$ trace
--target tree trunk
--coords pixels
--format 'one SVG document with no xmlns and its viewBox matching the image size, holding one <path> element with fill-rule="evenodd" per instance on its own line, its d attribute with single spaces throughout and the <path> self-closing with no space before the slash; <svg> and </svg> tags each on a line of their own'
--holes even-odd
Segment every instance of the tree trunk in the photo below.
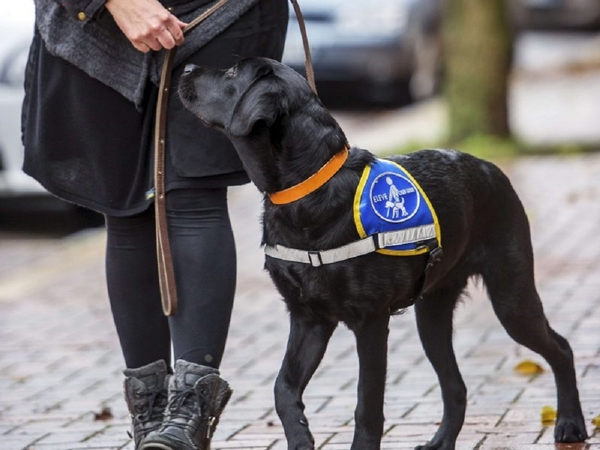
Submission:
<svg viewBox="0 0 600 450">
<path fill-rule="evenodd" d="M 450 141 L 454 143 L 474 134 L 489 134 L 501 137 L 509 137 L 507 98 L 509 74 L 512 56 L 512 36 L 507 7 L 504 0 L 446 0 L 443 26 L 445 69 L 445 95 L 449 109 Z"/>
</svg>

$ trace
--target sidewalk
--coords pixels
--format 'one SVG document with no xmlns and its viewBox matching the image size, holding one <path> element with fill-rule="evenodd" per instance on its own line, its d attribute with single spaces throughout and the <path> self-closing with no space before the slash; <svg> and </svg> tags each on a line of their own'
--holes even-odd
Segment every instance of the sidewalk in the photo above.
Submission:
<svg viewBox="0 0 600 450">
<path fill-rule="evenodd" d="M 575 352 L 580 394 L 590 437 L 588 444 L 554 447 L 552 426 L 541 425 L 540 412 L 544 405 L 556 406 L 553 377 L 543 359 L 510 341 L 498 323 L 481 288 L 471 287 L 471 294 L 457 310 L 455 348 L 469 393 L 466 422 L 458 441 L 458 450 L 509 450 L 600 449 L 600 433 L 590 422 L 600 411 L 600 179 L 600 154 L 583 156 L 526 158 L 504 167 L 519 193 L 531 219 L 538 285 L 551 325 L 569 340 Z M 128 418 L 122 395 L 122 360 L 108 308 L 103 275 L 103 233 L 93 230 L 62 241 L 56 250 L 37 260 L 13 254 L 0 243 L 0 260 L 12 257 L 12 269 L 0 272 L 0 450 L 134 449 L 127 436 Z M 213 449 L 286 449 L 285 438 L 273 407 L 272 386 L 283 355 L 288 331 L 285 309 L 262 267 L 263 256 L 260 247 L 260 196 L 252 185 L 231 190 L 232 218 L 237 238 L 239 261 L 239 281 L 230 337 L 222 371 L 236 390 L 215 435 Z M 409 449 L 430 439 L 441 417 L 440 393 L 433 370 L 424 356 L 415 329 L 413 311 L 392 319 L 383 449 Z M 306 391 L 305 400 L 308 417 L 320 450 L 348 449 L 351 440 L 357 369 L 353 335 L 342 326 L 335 333 L 323 363 Z M 515 364 L 530 358 L 547 370 L 540 375 L 524 376 L 513 371 Z"/>
</svg>

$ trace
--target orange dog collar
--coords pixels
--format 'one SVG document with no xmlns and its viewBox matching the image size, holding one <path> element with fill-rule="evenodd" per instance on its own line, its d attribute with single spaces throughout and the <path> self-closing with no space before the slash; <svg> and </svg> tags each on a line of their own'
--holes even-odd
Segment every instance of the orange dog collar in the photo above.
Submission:
<svg viewBox="0 0 600 450">
<path fill-rule="evenodd" d="M 349 149 L 346 145 L 344 149 L 337 153 L 314 174 L 305 180 L 289 188 L 274 193 L 268 194 L 271 202 L 278 205 L 291 203 L 304 197 L 313 192 L 322 186 L 336 174 L 346 161 L 348 156 Z"/>
</svg>

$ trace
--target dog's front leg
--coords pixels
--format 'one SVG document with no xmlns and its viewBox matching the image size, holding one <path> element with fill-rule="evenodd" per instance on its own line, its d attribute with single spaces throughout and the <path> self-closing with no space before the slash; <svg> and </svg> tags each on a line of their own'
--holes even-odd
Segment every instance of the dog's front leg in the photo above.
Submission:
<svg viewBox="0 0 600 450">
<path fill-rule="evenodd" d="M 310 432 L 307 419 L 304 413 L 304 405 L 302 399 L 303 392 L 322 359 L 332 334 L 338 323 L 318 321 L 300 314 L 291 312 L 290 317 L 290 330 L 287 348 L 282 365 L 275 384 L 275 399 L 276 409 L 284 428 L 289 450 L 307 450 L 314 449 L 314 440 Z"/>
<path fill-rule="evenodd" d="M 383 433 L 384 417 L 383 408 L 387 366 L 387 346 L 388 338 L 389 314 L 382 315 L 368 318 L 359 325 L 352 328 L 356 336 L 359 361 L 359 373 L 357 407 L 355 413 L 355 429 L 351 450 L 379 450 Z"/>
</svg>

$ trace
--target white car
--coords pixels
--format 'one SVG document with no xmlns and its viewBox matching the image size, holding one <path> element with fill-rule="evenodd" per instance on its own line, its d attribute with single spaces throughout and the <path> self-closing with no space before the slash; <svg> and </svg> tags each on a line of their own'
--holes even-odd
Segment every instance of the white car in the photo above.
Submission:
<svg viewBox="0 0 600 450">
<path fill-rule="evenodd" d="M 9 0 L 0 0 L 0 197 L 10 197 L 46 193 L 42 186 L 30 177 L 22 172 L 23 150 L 21 139 L 21 108 L 24 92 L 23 86 L 24 78 L 24 72 L 34 28 L 34 8 L 32 0 L 20 0 L 16 2 Z"/>
<path fill-rule="evenodd" d="M 0 202 L 0 226 L 21 222 L 33 213 L 59 214 L 60 222 L 63 226 L 74 226 L 74 230 L 90 227 L 97 227 L 103 225 L 103 215 L 64 201 L 48 193 L 37 181 L 25 174 L 22 170 L 24 151 L 21 138 L 21 113 L 24 94 L 24 74 L 30 46 L 34 31 L 34 7 L 33 0 L 0 0 Z M 50 226 L 51 220 L 46 220 Z"/>
</svg>

